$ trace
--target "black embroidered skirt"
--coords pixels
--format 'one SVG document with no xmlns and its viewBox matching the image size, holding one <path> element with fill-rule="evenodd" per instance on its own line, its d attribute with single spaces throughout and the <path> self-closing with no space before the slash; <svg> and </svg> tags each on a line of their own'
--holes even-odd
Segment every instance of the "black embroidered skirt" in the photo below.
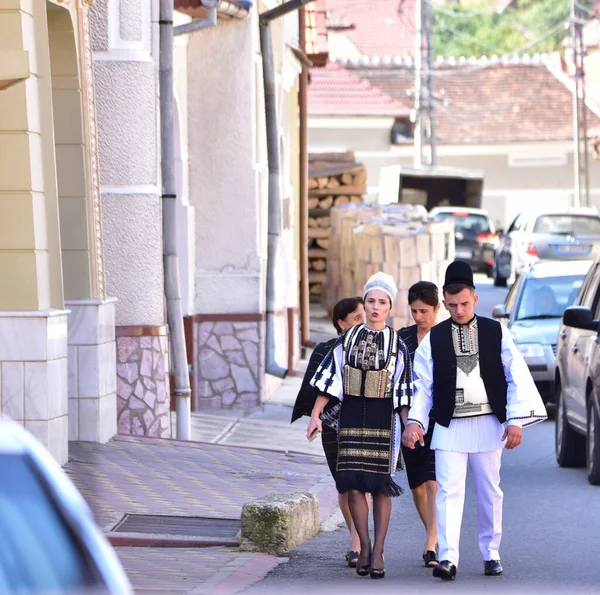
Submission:
<svg viewBox="0 0 600 595">
<path fill-rule="evenodd" d="M 338 492 L 344 493 L 351 489 L 356 489 L 364 493 L 383 494 L 390 496 L 399 496 L 403 490 L 394 481 L 392 477 L 399 448 L 395 438 L 396 415 L 393 408 L 393 402 L 391 398 L 378 399 L 347 396 L 343 401 L 339 421 L 337 471 L 335 478 Z"/>
</svg>

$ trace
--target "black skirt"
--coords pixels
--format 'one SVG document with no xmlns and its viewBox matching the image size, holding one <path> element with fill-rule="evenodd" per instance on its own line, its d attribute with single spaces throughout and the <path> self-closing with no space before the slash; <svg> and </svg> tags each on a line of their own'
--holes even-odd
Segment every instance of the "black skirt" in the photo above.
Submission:
<svg viewBox="0 0 600 595">
<path fill-rule="evenodd" d="M 428 432 L 424 437 L 425 446 L 416 445 L 414 451 L 402 446 L 402 454 L 404 461 L 409 485 L 410 489 L 415 489 L 427 481 L 436 481 L 435 466 L 435 451 L 430 449 L 434 425 L 434 419 L 430 415 Z M 414 359 L 414 354 L 418 346 L 418 328 L 416 324 L 412 326 L 400 329 L 399 334 L 404 341 L 408 348 L 411 358 Z"/>
<path fill-rule="evenodd" d="M 411 490 L 416 488 L 428 481 L 436 481 L 435 464 L 435 451 L 430 449 L 434 424 L 434 420 L 430 419 L 429 427 L 427 432 L 424 437 L 425 446 L 423 448 L 418 442 L 413 450 L 402 446 L 402 454 L 404 461 L 409 486 Z"/>
<path fill-rule="evenodd" d="M 322 426 L 322 444 L 324 452 L 332 476 L 335 480 L 338 452 L 338 436 L 337 431 L 324 424 Z"/>
<path fill-rule="evenodd" d="M 346 396 L 341 407 L 338 435 L 338 453 L 335 479 L 338 492 L 345 493 L 352 489 L 365 493 L 382 494 L 393 497 L 401 494 L 403 489 L 392 479 L 394 454 L 394 413 L 392 398 L 369 398 Z"/>
</svg>

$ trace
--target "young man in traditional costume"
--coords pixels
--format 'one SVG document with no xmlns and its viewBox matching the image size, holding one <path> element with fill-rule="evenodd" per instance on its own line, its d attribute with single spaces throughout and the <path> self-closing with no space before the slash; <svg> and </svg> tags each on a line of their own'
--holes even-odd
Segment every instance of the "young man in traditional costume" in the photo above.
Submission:
<svg viewBox="0 0 600 595">
<path fill-rule="evenodd" d="M 436 501 L 440 563 L 433 570 L 433 575 L 443 580 L 455 580 L 459 558 L 459 542 L 464 503 L 467 463 L 473 474 L 477 496 L 480 551 L 484 561 L 484 575 L 494 576 L 502 573 L 499 551 L 502 532 L 502 516 L 503 494 L 500 488 L 500 467 L 503 448 L 512 449 L 521 444 L 523 428 L 546 419 L 546 411 L 527 366 L 506 327 L 494 320 L 474 315 L 477 300 L 472 271 L 468 263 L 456 260 L 448 266 L 443 287 L 444 304 L 452 317 L 434 327 L 419 345 L 414 357 L 415 393 L 403 439 L 404 446 L 414 448 L 416 443 L 424 445 L 423 436 L 428 428 L 429 414 L 432 409 L 435 423 L 431 447 L 435 452 L 438 491 Z"/>
</svg>

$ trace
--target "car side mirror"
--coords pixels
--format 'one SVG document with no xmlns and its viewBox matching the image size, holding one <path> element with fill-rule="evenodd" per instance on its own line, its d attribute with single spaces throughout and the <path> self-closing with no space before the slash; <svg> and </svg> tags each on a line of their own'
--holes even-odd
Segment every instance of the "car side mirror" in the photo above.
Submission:
<svg viewBox="0 0 600 595">
<path fill-rule="evenodd" d="M 506 310 L 506 308 L 504 304 L 499 304 L 493 308 L 492 315 L 495 318 L 505 318 L 509 317 L 509 313 Z"/>
<path fill-rule="evenodd" d="M 579 329 L 586 330 L 598 331 L 598 321 L 593 319 L 592 313 L 590 309 L 585 307 L 574 306 L 566 309 L 563 314 L 563 323 L 567 326 Z"/>
</svg>

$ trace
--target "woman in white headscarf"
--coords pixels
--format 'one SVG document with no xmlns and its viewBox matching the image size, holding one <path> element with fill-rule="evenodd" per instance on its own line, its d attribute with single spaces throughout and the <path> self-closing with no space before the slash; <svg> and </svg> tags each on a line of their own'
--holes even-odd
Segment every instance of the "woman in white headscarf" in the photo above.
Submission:
<svg viewBox="0 0 600 595">
<path fill-rule="evenodd" d="M 398 332 L 385 324 L 398 288 L 391 276 L 380 272 L 370 278 L 364 288 L 366 323 L 354 327 L 339 338 L 318 369 L 311 383 L 319 392 L 307 431 L 308 436 L 321 429 L 322 420 L 329 425 L 337 423 L 339 445 L 335 479 L 338 492 L 349 494 L 349 503 L 353 521 L 360 538 L 361 550 L 356 569 L 358 575 L 384 578 L 384 545 L 392 509 L 391 497 L 399 495 L 403 492 L 393 479 L 400 448 L 400 411 L 406 417 L 412 394 L 412 371 L 409 353 Z M 373 495 L 374 541 L 372 547 L 369 535 L 367 493 Z M 326 414 L 321 413 L 331 398 L 340 402 L 339 407 L 329 408 Z"/>
</svg>

